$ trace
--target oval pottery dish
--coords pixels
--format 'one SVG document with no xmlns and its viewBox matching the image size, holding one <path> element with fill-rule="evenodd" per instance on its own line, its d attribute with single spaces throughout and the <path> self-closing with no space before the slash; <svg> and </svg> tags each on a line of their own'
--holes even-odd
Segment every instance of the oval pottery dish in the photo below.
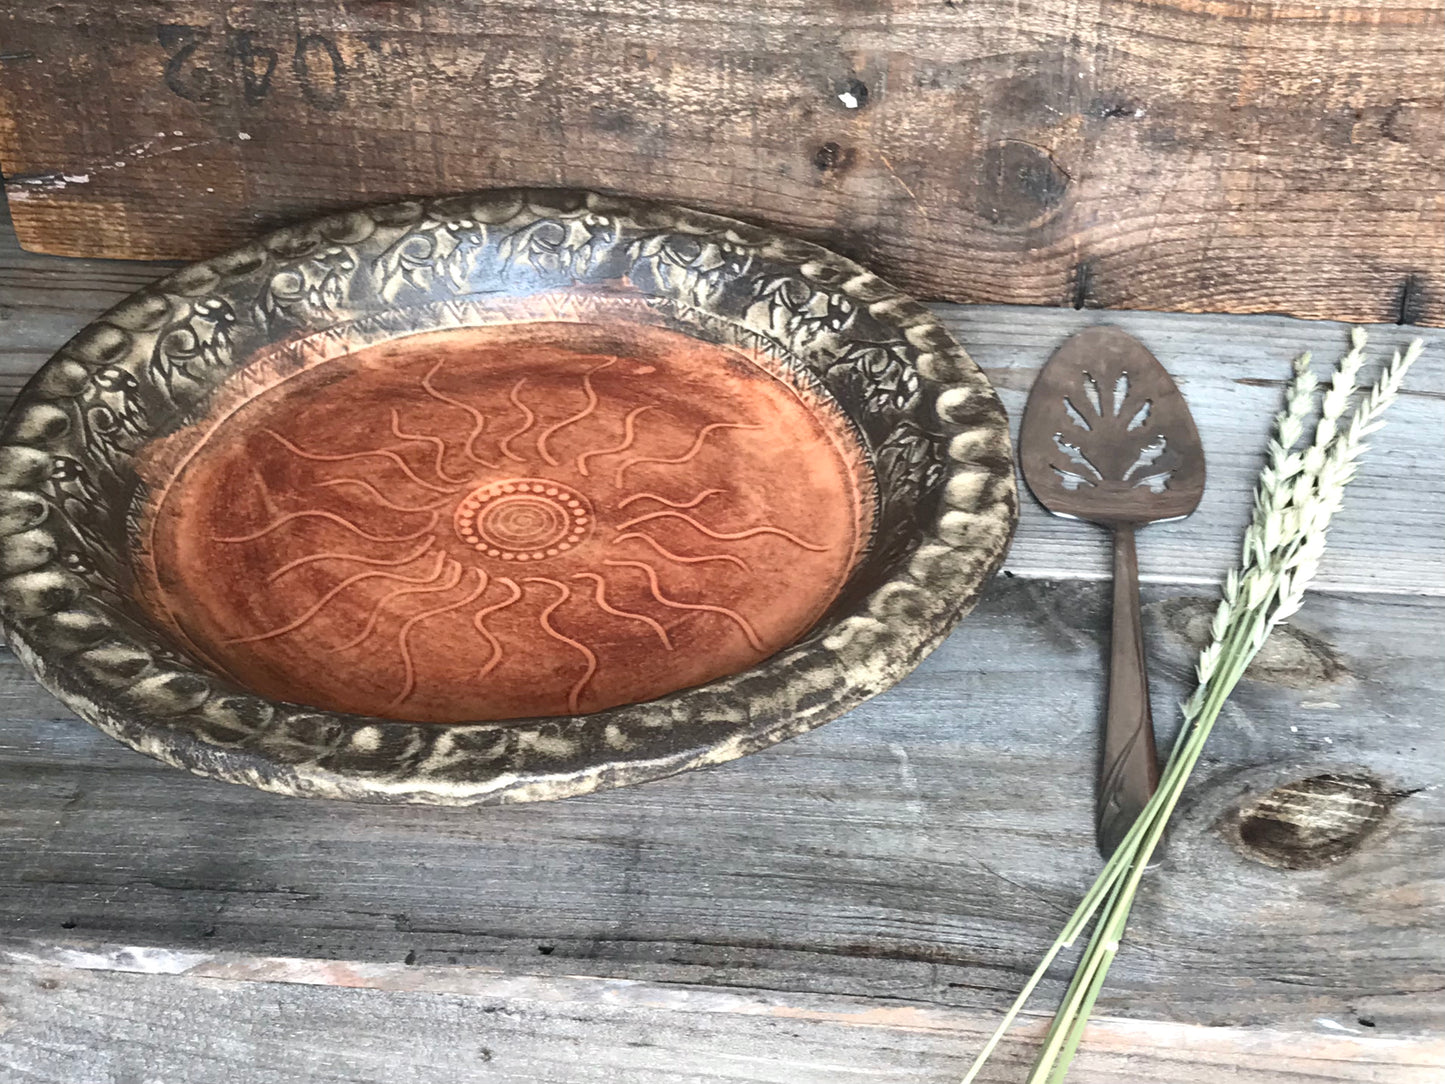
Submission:
<svg viewBox="0 0 1445 1084">
<path fill-rule="evenodd" d="M 122 303 L 70 341 L 22 391 L 0 437 L 0 614 L 8 642 L 44 685 L 84 719 L 136 749 L 203 775 L 300 796 L 459 804 L 560 798 L 735 758 L 829 721 L 902 678 L 950 631 L 1002 560 L 1017 513 L 1005 414 L 984 376 L 929 312 L 858 266 L 821 248 L 703 213 L 575 191 L 503 191 L 380 207 L 318 220 L 176 273 Z"/>
</svg>

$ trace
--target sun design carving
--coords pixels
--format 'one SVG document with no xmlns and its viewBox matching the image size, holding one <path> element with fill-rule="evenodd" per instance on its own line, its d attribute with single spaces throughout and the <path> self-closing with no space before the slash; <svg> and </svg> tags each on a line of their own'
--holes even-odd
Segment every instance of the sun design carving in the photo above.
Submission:
<svg viewBox="0 0 1445 1084">
<path fill-rule="evenodd" d="M 766 623 L 766 596 L 799 558 L 847 565 L 833 532 L 811 538 L 800 516 L 777 522 L 729 481 L 727 464 L 767 445 L 766 427 L 756 421 L 679 418 L 666 404 L 638 403 L 622 381 L 606 383 L 619 358 L 605 357 L 547 388 L 525 373 L 485 396 L 469 395 L 464 372 L 452 375 L 445 357 L 429 364 L 406 400 L 375 410 L 369 441 L 361 431 L 341 447 L 309 439 L 305 431 L 266 427 L 252 439 L 269 442 L 287 491 L 272 495 L 259 475 L 260 498 L 241 503 L 210 540 L 265 566 L 265 586 L 284 601 L 285 618 L 223 639 L 226 648 L 288 644 L 352 667 L 383 668 L 394 686 L 382 710 L 405 717 L 415 698 L 431 693 L 428 660 L 443 654 L 450 665 L 471 660 L 467 682 L 488 689 L 503 669 L 545 655 L 541 683 L 557 680 L 556 701 L 535 706 L 540 713 L 591 711 L 619 700 L 616 690 L 596 688 L 610 666 L 657 665 L 650 657 L 678 652 L 683 628 L 691 651 L 712 641 L 742 660 L 759 659 L 784 645 Z M 756 583 L 760 565 L 767 566 L 769 584 Z"/>
<path fill-rule="evenodd" d="M 594 517 L 587 498 L 565 486 L 543 479 L 510 479 L 482 484 L 458 504 L 453 517 L 454 528 L 460 538 L 487 557 L 519 562 L 538 561 L 557 556 L 585 540 L 593 528 Z"/>
</svg>

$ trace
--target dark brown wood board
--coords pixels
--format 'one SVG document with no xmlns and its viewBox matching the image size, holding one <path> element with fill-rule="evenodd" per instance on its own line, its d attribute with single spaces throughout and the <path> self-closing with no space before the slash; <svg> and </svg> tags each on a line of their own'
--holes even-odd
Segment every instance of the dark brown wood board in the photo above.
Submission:
<svg viewBox="0 0 1445 1084">
<path fill-rule="evenodd" d="M 10 0 L 0 5 L 0 154 L 19 238 L 35 252 L 172 259 L 211 255 L 277 223 L 363 202 L 497 185 L 579 185 L 665 198 L 778 226 L 830 244 L 927 299 L 1191 311 L 1267 312 L 1379 322 L 1445 323 L 1445 7 L 1440 0 L 1336 0 L 1322 5 L 1221 0 L 833 0 L 667 1 L 481 0 L 228 2 L 218 0 Z"/>
</svg>

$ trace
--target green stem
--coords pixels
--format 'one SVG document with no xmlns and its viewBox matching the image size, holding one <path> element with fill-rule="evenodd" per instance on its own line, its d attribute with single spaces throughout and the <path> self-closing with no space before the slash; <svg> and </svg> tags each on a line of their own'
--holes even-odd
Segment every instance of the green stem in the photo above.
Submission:
<svg viewBox="0 0 1445 1084">
<path fill-rule="evenodd" d="M 1227 637 L 1228 649 L 1221 654 L 1220 667 L 1213 676 L 1204 704 L 1192 724 L 1186 724 L 1187 738 L 1183 733 L 1163 772 L 1158 789 L 1087 892 L 1063 930 L 1046 953 L 966 1073 L 961 1084 L 972 1084 L 1062 950 L 1071 946 L 1098 909 L 1106 893 L 1111 897 L 1105 914 L 1112 912 L 1121 889 L 1131 903 L 1139 878 L 1125 876 L 1142 843 L 1148 843 L 1145 860 L 1132 871 L 1141 874 L 1159 840 L 1224 700 L 1239 680 L 1255 652 L 1244 650 L 1263 611 L 1257 609 L 1241 613 Z M 1076 997 L 1082 983 L 1072 984 L 1058 1015 L 1071 1016 L 1071 999 Z M 1238 650 L 1245 655 L 1241 660 L 1230 657 Z M 1108 969 L 1095 967 L 1093 971 L 1101 976 Z M 1124 887 L 1127 879 L 1134 887 Z"/>
<path fill-rule="evenodd" d="M 979 1073 L 1061 951 L 1071 946 L 1099 908 L 1105 895 L 1111 892 L 1127 871 L 1128 857 L 1136 847 L 1146 828 L 1148 806 L 1124 836 L 1114 854 L 1107 862 L 1061 931 L 1006 1012 L 1003 1019 L 979 1053 L 960 1084 L 973 1084 Z M 1169 782 L 1169 771 L 1167 767 L 1160 789 Z"/>
<path fill-rule="evenodd" d="M 1118 939 L 1106 940 L 1100 938 L 1105 956 L 1078 1005 L 1064 1045 L 1059 1054 L 1056 1067 L 1048 1078 L 1048 1084 L 1062 1084 L 1079 1046 L 1096 1002 L 1117 951 Z M 1132 908 L 1132 900 L 1121 903 L 1125 922 L 1119 934 L 1127 927 L 1127 918 Z"/>
<path fill-rule="evenodd" d="M 1092 979 L 1106 934 L 1106 918 L 1102 917 L 1096 925 L 1077 966 L 1072 980 L 1065 993 L 1060 1011 L 1056 1013 L 1029 1077 L 1029 1081 L 1041 1080 L 1061 1044 L 1065 1041 L 1071 1018 L 1067 1008 L 1078 1003 L 1080 992 Z M 1104 917 L 1111 914 L 1119 899 L 1123 886 L 1123 878 L 1116 880 L 1103 910 Z"/>
<path fill-rule="evenodd" d="M 1071 995 L 1060 1009 L 1055 1022 L 1068 1021 L 1067 1026 L 1051 1028 L 1052 1041 L 1047 1043 L 1028 1084 L 1063 1081 L 1084 1026 L 1123 936 L 1140 881 L 1172 815 L 1224 703 L 1257 652 L 1247 646 L 1253 642 L 1255 628 L 1267 617 L 1263 609 L 1240 614 L 1237 628 L 1231 630 L 1229 642 L 1238 654 L 1225 652 L 1187 743 L 1172 760 L 1158 790 L 1138 819 L 1148 825 L 1142 842 L 1130 853 L 1131 863 L 1127 878 L 1115 885 L 1109 906 L 1101 917 L 1085 960 L 1079 964 L 1083 980 L 1070 986 Z M 1070 1037 L 1074 1040 L 1065 1057 L 1059 1060 Z"/>
<path fill-rule="evenodd" d="M 981 1070 L 1061 951 L 1072 944 L 1099 906 L 1102 896 L 1121 880 L 1124 870 L 1122 862 L 1111 859 L 1074 912 L 1064 930 L 1053 943 L 1006 1012 L 1002 1020 L 972 1063 L 960 1084 L 972 1084 Z M 1133 833 L 1132 828 L 1115 854 L 1115 860 L 1124 852 Z"/>
<path fill-rule="evenodd" d="M 1002 1020 L 978 1054 L 960 1084 L 972 1084 L 1061 951 L 1072 945 L 1099 907 L 1105 894 L 1112 893 L 1121 884 L 1127 868 L 1126 862 L 1146 828 L 1147 808 L 1121 841 L 1119 847 L 1096 879 L 1062 931 L 1050 947 L 1006 1012 Z"/>
<path fill-rule="evenodd" d="M 1045 954 L 966 1073 L 961 1084 L 972 1084 L 1063 948 L 1071 946 L 1099 908 L 1106 893 L 1114 897 L 1116 887 L 1123 885 L 1124 897 L 1131 902 L 1142 871 L 1157 844 L 1224 701 L 1242 675 L 1256 651 L 1247 649 L 1259 620 L 1263 620 L 1268 598 L 1261 607 L 1241 613 L 1233 622 L 1202 708 L 1167 763 L 1155 794 L 1128 831 L 1056 939 Z M 1074 1007 L 1067 996 L 1058 1013 L 1071 1017 Z M 1145 863 L 1133 867 L 1133 857 L 1146 845 Z M 1070 994 L 1077 998 L 1079 985 L 1070 985 Z M 1105 915 L 1113 910 L 1112 899 Z"/>
<path fill-rule="evenodd" d="M 1082 966 L 1076 965 L 1074 975 L 1064 995 L 1063 1003 L 1069 1003 L 1083 982 Z M 1056 1015 L 1042 1043 L 1046 1048 L 1053 1040 L 1055 1034 L 1063 1025 L 1062 1015 Z M 1093 950 L 1099 927 L 1096 923 L 1095 933 L 1090 939 L 1081 955 L 1079 965 Z M 1122 877 L 1114 882 L 1114 888 L 1104 906 L 1105 912 L 1112 905 L 1122 884 Z"/>
</svg>

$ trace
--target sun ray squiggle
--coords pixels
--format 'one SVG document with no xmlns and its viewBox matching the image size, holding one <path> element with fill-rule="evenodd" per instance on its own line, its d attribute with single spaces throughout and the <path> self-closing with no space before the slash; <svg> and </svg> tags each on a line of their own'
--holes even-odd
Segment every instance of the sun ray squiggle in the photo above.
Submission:
<svg viewBox="0 0 1445 1084">
<path fill-rule="evenodd" d="M 403 505 L 389 499 L 374 486 L 364 480 L 352 478 L 341 478 L 320 481 L 316 484 L 320 487 L 334 487 L 348 485 L 355 486 L 368 492 L 378 505 L 398 512 L 413 513 L 431 511 L 455 502 L 455 495 L 449 495 L 441 500 L 418 506 L 414 505 Z"/>
<path fill-rule="evenodd" d="M 806 541 L 783 529 L 769 525 L 756 526 L 737 532 L 727 533 L 715 531 L 685 513 L 673 510 L 661 510 L 640 516 L 618 526 L 617 531 L 623 531 L 649 521 L 666 518 L 681 520 L 701 533 L 720 541 L 739 541 L 764 535 L 780 537 L 804 549 L 815 552 L 824 552 L 827 548 Z"/>
<path fill-rule="evenodd" d="M 446 443 L 438 437 L 431 435 L 409 433 L 401 429 L 399 410 L 392 408 L 391 414 L 393 434 L 402 439 L 430 445 L 436 449 L 433 469 L 440 480 L 453 485 L 461 485 L 468 479 L 464 477 L 453 477 L 446 472 L 444 462 L 447 449 Z"/>
<path fill-rule="evenodd" d="M 511 592 L 511 596 L 501 602 L 492 604 L 477 611 L 473 616 L 473 625 L 488 643 L 492 650 L 488 661 L 477 675 L 477 680 L 482 680 L 501 662 L 503 651 L 500 641 L 484 624 L 484 619 L 489 615 L 511 606 L 522 597 L 523 591 L 512 579 L 505 577 L 498 577 L 497 582 L 507 585 Z"/>
<path fill-rule="evenodd" d="M 631 448 L 636 439 L 635 421 L 640 415 L 654 408 L 650 405 L 644 405 L 631 411 L 625 416 L 623 424 L 623 434 L 619 443 L 612 448 L 590 451 L 579 454 L 575 465 L 579 473 L 585 477 L 591 477 L 586 464 L 590 458 L 620 453 Z"/>
<path fill-rule="evenodd" d="M 393 450 L 383 449 L 337 454 L 325 454 L 308 452 L 274 431 L 268 429 L 264 431 L 300 458 L 318 462 L 341 462 L 370 457 L 378 457 L 387 459 L 392 462 L 415 484 L 438 493 L 455 493 L 454 488 L 435 485 L 419 477 L 406 461 Z"/>
<path fill-rule="evenodd" d="M 648 464 L 657 465 L 679 465 L 690 461 L 698 456 L 702 451 L 707 438 L 712 432 L 727 429 L 758 430 L 764 427 L 758 425 L 729 422 L 718 422 L 703 426 L 686 452 L 676 458 L 656 457 L 635 457 L 620 464 L 615 473 L 615 485 L 621 486 L 624 472 L 633 467 Z"/>
<path fill-rule="evenodd" d="M 254 635 L 226 640 L 226 644 L 233 644 L 257 642 L 273 638 L 295 631 L 319 614 L 326 605 L 345 590 L 357 583 L 370 579 L 383 579 L 412 584 L 428 582 L 427 580 L 415 580 L 395 573 L 370 571 L 355 574 L 335 585 L 304 613 L 292 621 L 276 629 Z"/>
<path fill-rule="evenodd" d="M 522 377 L 516 383 L 509 394 L 508 398 L 515 406 L 523 412 L 524 420 L 520 427 L 499 440 L 499 449 L 507 458 L 517 462 L 525 462 L 524 458 L 511 450 L 510 442 L 528 431 L 534 423 L 536 418 L 535 413 L 520 400 L 519 394 L 526 381 L 526 377 Z"/>
<path fill-rule="evenodd" d="M 290 522 L 307 518 L 321 518 L 335 523 L 364 539 L 376 542 L 399 542 L 412 541 L 433 530 L 439 521 L 439 513 L 434 511 L 430 514 L 428 523 L 421 528 L 408 534 L 389 536 L 371 534 L 343 517 L 334 513 L 322 510 L 304 510 L 285 514 L 263 528 L 246 535 L 230 537 L 215 537 L 214 541 L 222 543 L 239 543 L 253 541 L 269 534 Z"/>
<path fill-rule="evenodd" d="M 739 556 L 729 554 L 681 555 L 666 549 L 653 537 L 641 532 L 627 532 L 611 540 L 614 546 L 633 539 L 641 540 L 649 544 L 654 551 L 667 560 L 684 565 L 720 561 L 733 564 L 746 572 L 752 572 L 751 566 Z"/>
<path fill-rule="evenodd" d="M 397 641 L 404 667 L 404 681 L 402 690 L 394 699 L 389 706 L 394 709 L 404 702 L 415 689 L 415 667 L 407 640 L 412 629 L 422 621 L 460 608 L 471 603 L 485 591 L 487 586 L 487 574 L 479 568 L 468 569 L 478 573 L 478 586 L 464 599 L 411 616 L 403 623 L 397 634 Z"/>
<path fill-rule="evenodd" d="M 722 490 L 713 488 L 704 490 L 688 502 L 677 502 L 653 493 L 645 492 L 633 494 L 618 501 L 617 508 L 624 508 L 636 501 L 646 499 L 652 500 L 674 509 L 690 509 L 695 507 L 711 496 L 722 494 Z"/>
<path fill-rule="evenodd" d="M 474 424 L 463 446 L 464 454 L 473 462 L 491 469 L 499 469 L 499 464 L 491 462 L 477 455 L 474 450 L 475 442 L 485 429 L 486 417 L 481 411 L 471 405 L 440 392 L 432 385 L 431 380 L 444 364 L 444 360 L 437 362 L 421 381 L 421 386 L 426 393 L 440 401 L 466 411 L 473 418 Z"/>
<path fill-rule="evenodd" d="M 579 709 L 581 692 L 597 671 L 597 659 L 595 654 L 585 645 L 560 633 L 550 622 L 552 613 L 571 596 L 571 589 L 565 584 L 559 581 L 543 577 L 528 577 L 523 581 L 527 583 L 537 582 L 556 587 L 561 591 L 560 596 L 545 607 L 539 616 L 540 623 L 545 632 L 553 638 L 574 648 L 582 654 L 587 661 L 587 668 L 581 679 L 573 685 L 568 696 L 568 709 L 575 714 Z"/>
<path fill-rule="evenodd" d="M 669 651 L 674 650 L 674 646 L 664 626 L 649 616 L 617 609 L 605 599 L 605 579 L 596 573 L 576 573 L 571 576 L 572 579 L 589 579 L 595 582 L 595 602 L 604 612 L 620 617 L 641 622 L 649 626 L 658 636 L 662 643 Z"/>
<path fill-rule="evenodd" d="M 444 568 L 450 576 L 447 583 L 434 587 L 400 588 L 381 597 L 374 605 L 361 631 L 350 640 L 327 649 L 329 653 L 337 653 L 356 647 L 366 639 L 374 629 L 385 606 L 395 598 L 419 594 L 440 593 L 451 590 L 459 583 L 462 572 L 460 564 L 454 561 L 448 561 L 443 553 L 438 553 L 438 561 L 434 573 L 426 580 L 418 582 L 432 584 L 443 575 Z"/>
<path fill-rule="evenodd" d="M 537 438 L 536 447 L 539 454 L 549 465 L 555 466 L 559 465 L 559 460 L 549 452 L 546 445 L 548 440 L 559 431 L 588 417 L 597 409 L 599 399 L 591 383 L 591 375 L 616 363 L 619 359 L 615 357 L 587 371 L 582 377 L 582 383 L 587 399 L 587 404 L 582 410 L 544 430 Z"/>
<path fill-rule="evenodd" d="M 652 595 L 657 602 L 671 608 L 717 613 L 730 619 L 738 626 L 754 649 L 762 652 L 767 650 L 750 623 L 740 614 L 730 608 L 706 604 L 685 603 L 665 597 L 661 592 L 657 570 L 651 565 L 638 561 L 625 561 L 603 560 L 602 565 L 614 567 L 633 567 L 643 570 L 647 576 Z"/>
<path fill-rule="evenodd" d="M 418 559 L 438 540 L 433 535 L 408 554 L 400 558 L 374 558 L 339 552 L 326 552 L 307 555 L 289 562 L 267 576 L 267 583 L 273 583 L 282 576 L 296 568 L 309 564 L 327 560 L 342 560 L 375 567 L 399 567 Z"/>
</svg>

